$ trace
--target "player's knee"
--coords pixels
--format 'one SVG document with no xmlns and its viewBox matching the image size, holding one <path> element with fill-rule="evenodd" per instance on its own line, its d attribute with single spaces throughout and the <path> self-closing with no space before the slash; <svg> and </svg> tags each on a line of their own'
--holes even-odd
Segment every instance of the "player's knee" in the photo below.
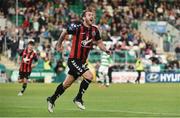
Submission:
<svg viewBox="0 0 180 118">
<path fill-rule="evenodd" d="M 84 76 L 86 79 L 91 80 L 93 79 L 93 74 L 90 72 Z"/>
<path fill-rule="evenodd" d="M 64 83 L 63 81 L 63 85 L 64 89 L 66 89 L 70 87 L 71 85 L 71 84 L 65 81 Z"/>
<path fill-rule="evenodd" d="M 20 79 L 17 80 L 19 81 L 17 82 L 22 83 L 22 80 Z"/>
<path fill-rule="evenodd" d="M 70 87 L 74 81 L 74 77 L 70 75 L 69 74 L 65 80 L 64 79 L 63 85 L 64 89 L 66 89 Z"/>
<path fill-rule="evenodd" d="M 25 77 L 23 80 L 24 85 L 25 83 L 26 85 L 28 81 Z"/>
<path fill-rule="evenodd" d="M 63 84 L 63 88 L 66 89 L 70 87 L 70 85 L 68 84 Z"/>
</svg>

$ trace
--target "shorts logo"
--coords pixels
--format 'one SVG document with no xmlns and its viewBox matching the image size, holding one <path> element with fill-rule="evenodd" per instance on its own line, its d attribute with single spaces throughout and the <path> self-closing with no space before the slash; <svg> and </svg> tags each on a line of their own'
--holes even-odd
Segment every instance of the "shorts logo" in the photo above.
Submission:
<svg viewBox="0 0 180 118">
<path fill-rule="evenodd" d="M 85 70 L 87 70 L 88 69 L 87 64 L 85 64 L 81 67 Z"/>
<path fill-rule="evenodd" d="M 78 66 L 74 60 L 71 61 L 75 68 L 81 73 L 84 71 Z"/>
</svg>

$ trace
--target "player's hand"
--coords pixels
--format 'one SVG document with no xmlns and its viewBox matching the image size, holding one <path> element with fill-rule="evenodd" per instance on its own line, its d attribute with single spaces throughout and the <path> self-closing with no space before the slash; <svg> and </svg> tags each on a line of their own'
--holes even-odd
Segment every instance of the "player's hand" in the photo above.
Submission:
<svg viewBox="0 0 180 118">
<path fill-rule="evenodd" d="M 112 51 L 111 50 L 107 50 L 106 52 L 108 55 L 112 55 Z"/>
<path fill-rule="evenodd" d="M 56 48 L 57 51 L 62 52 L 63 50 L 63 48 L 61 44 L 60 46 L 57 42 L 55 49 Z"/>
<path fill-rule="evenodd" d="M 37 65 L 35 64 L 33 64 L 32 63 L 31 68 L 33 68 Z"/>
<path fill-rule="evenodd" d="M 22 63 L 20 61 L 16 61 L 18 62 L 16 63 L 20 65 Z"/>
<path fill-rule="evenodd" d="M 20 58 L 18 55 L 17 64 L 21 65 Z"/>
</svg>

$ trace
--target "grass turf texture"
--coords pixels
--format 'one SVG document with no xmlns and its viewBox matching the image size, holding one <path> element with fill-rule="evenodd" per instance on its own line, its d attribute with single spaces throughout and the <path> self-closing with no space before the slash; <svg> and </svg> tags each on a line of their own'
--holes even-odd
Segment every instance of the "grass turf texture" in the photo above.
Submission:
<svg viewBox="0 0 180 118">
<path fill-rule="evenodd" d="M 55 109 L 54 113 L 49 113 L 47 110 L 47 105 L 46 98 L 53 93 L 55 89 L 58 84 L 29 84 L 27 90 L 23 96 L 16 96 L 21 87 L 21 84 L 0 84 L 0 117 L 6 116 L 13 117 L 13 116 L 20 117 L 20 116 L 27 117 L 72 117 L 100 117 L 98 116 L 105 117 L 123 117 L 127 116 L 129 117 L 133 116 L 138 117 L 147 117 L 145 116 L 153 117 L 151 116 L 165 117 L 180 116 L 180 84 L 144 84 L 140 85 L 130 84 L 113 84 L 108 88 L 102 87 L 98 84 L 91 84 L 87 92 L 85 93 L 84 98 L 86 109 L 85 111 L 80 110 L 74 105 L 72 101 L 77 92 L 79 88 L 79 84 L 74 84 L 57 100 Z"/>
</svg>

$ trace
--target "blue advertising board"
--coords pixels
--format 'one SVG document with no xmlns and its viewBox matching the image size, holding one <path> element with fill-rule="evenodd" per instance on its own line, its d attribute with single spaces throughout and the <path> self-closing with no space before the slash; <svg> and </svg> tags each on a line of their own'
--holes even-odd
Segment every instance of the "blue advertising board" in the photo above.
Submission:
<svg viewBox="0 0 180 118">
<path fill-rule="evenodd" d="M 147 27 L 148 27 L 157 33 L 166 33 L 167 29 L 167 26 L 165 22 L 161 21 L 162 22 L 148 22 Z"/>
<path fill-rule="evenodd" d="M 145 77 L 145 82 L 148 83 L 180 83 L 180 73 L 170 72 L 146 72 Z"/>
</svg>

